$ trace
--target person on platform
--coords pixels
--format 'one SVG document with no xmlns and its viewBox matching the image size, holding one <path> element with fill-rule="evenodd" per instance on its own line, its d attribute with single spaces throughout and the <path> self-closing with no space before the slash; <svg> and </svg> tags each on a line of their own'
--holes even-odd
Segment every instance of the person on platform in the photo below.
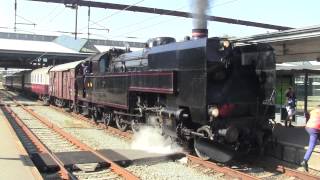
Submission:
<svg viewBox="0 0 320 180">
<path fill-rule="evenodd" d="M 308 162 L 315 147 L 318 139 L 320 140 L 320 105 L 317 105 L 315 109 L 310 112 L 310 117 L 307 123 L 305 128 L 309 135 L 309 142 L 308 149 L 305 154 L 304 157 L 304 159 L 301 164 L 306 171 L 308 171 Z"/>
<path fill-rule="evenodd" d="M 290 86 L 286 92 L 285 97 L 286 95 L 287 104 L 286 102 L 287 117 L 285 121 L 285 125 L 287 128 L 288 122 L 289 120 L 289 127 L 292 127 L 291 122 L 292 124 L 292 120 L 296 112 L 295 108 L 296 106 L 296 97 L 294 92 L 292 88 Z"/>
</svg>

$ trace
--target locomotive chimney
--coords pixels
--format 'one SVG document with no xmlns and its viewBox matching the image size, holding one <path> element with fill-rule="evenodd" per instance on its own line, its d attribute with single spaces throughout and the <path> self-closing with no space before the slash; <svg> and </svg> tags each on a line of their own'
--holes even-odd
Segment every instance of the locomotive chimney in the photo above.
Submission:
<svg viewBox="0 0 320 180">
<path fill-rule="evenodd" d="M 209 4 L 209 0 L 192 0 L 193 17 L 193 21 L 192 38 L 195 39 L 208 37 L 207 21 L 206 16 Z"/>
<path fill-rule="evenodd" d="M 208 29 L 192 29 L 192 38 L 195 39 L 208 37 Z"/>
</svg>

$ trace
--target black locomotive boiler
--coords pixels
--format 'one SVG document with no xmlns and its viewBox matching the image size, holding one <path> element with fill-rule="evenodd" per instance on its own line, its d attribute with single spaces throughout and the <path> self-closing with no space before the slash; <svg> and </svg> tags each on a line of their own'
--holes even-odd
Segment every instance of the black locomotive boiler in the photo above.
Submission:
<svg viewBox="0 0 320 180">
<path fill-rule="evenodd" d="M 115 49 L 88 58 L 79 70 L 76 82 L 77 96 L 74 106 L 77 111 L 90 114 L 96 120 L 103 121 L 107 124 L 114 122 L 120 130 L 126 130 L 129 126 L 134 130 L 138 129 L 141 124 L 146 124 L 161 127 L 164 134 L 186 142 L 193 142 L 194 148 L 197 155 L 205 159 L 209 158 L 222 162 L 226 162 L 232 159 L 234 155 L 243 153 L 256 152 L 262 149 L 267 138 L 271 135 L 270 120 L 274 118 L 274 109 L 273 102 L 275 75 L 275 60 L 273 50 L 268 44 L 245 44 L 233 43 L 225 39 L 217 38 L 201 38 L 177 42 L 172 38 L 156 38 L 149 41 L 146 48 L 141 51 L 133 52 L 127 52 L 123 50 Z"/>
</svg>

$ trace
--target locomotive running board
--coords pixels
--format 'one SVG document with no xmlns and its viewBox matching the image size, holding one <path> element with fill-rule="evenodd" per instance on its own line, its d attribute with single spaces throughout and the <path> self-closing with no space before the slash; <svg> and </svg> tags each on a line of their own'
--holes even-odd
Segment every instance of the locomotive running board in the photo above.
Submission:
<svg viewBox="0 0 320 180">
<path fill-rule="evenodd" d="M 199 138 L 199 139 L 196 140 L 194 145 L 196 149 L 210 157 L 212 160 L 223 163 L 227 163 L 228 162 L 234 158 L 234 152 L 231 151 L 218 144 L 214 144 L 208 140 Z"/>
</svg>

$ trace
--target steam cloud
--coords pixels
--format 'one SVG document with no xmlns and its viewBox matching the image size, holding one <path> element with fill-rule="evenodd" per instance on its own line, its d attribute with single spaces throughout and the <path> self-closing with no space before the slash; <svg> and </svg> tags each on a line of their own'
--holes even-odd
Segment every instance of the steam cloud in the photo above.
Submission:
<svg viewBox="0 0 320 180">
<path fill-rule="evenodd" d="M 134 135 L 133 140 L 131 144 L 131 149 L 142 150 L 149 152 L 164 154 L 168 154 L 178 152 L 182 152 L 183 149 L 177 144 L 170 139 L 172 138 L 166 137 L 161 135 L 161 130 L 158 128 L 151 127 L 147 126 L 143 127 L 142 126 L 138 133 L 137 131 Z"/>
<path fill-rule="evenodd" d="M 191 3 L 193 15 L 193 27 L 196 29 L 207 29 L 207 24 L 206 15 L 208 10 L 209 4 L 209 0 L 192 0 L 192 5 Z"/>
</svg>

